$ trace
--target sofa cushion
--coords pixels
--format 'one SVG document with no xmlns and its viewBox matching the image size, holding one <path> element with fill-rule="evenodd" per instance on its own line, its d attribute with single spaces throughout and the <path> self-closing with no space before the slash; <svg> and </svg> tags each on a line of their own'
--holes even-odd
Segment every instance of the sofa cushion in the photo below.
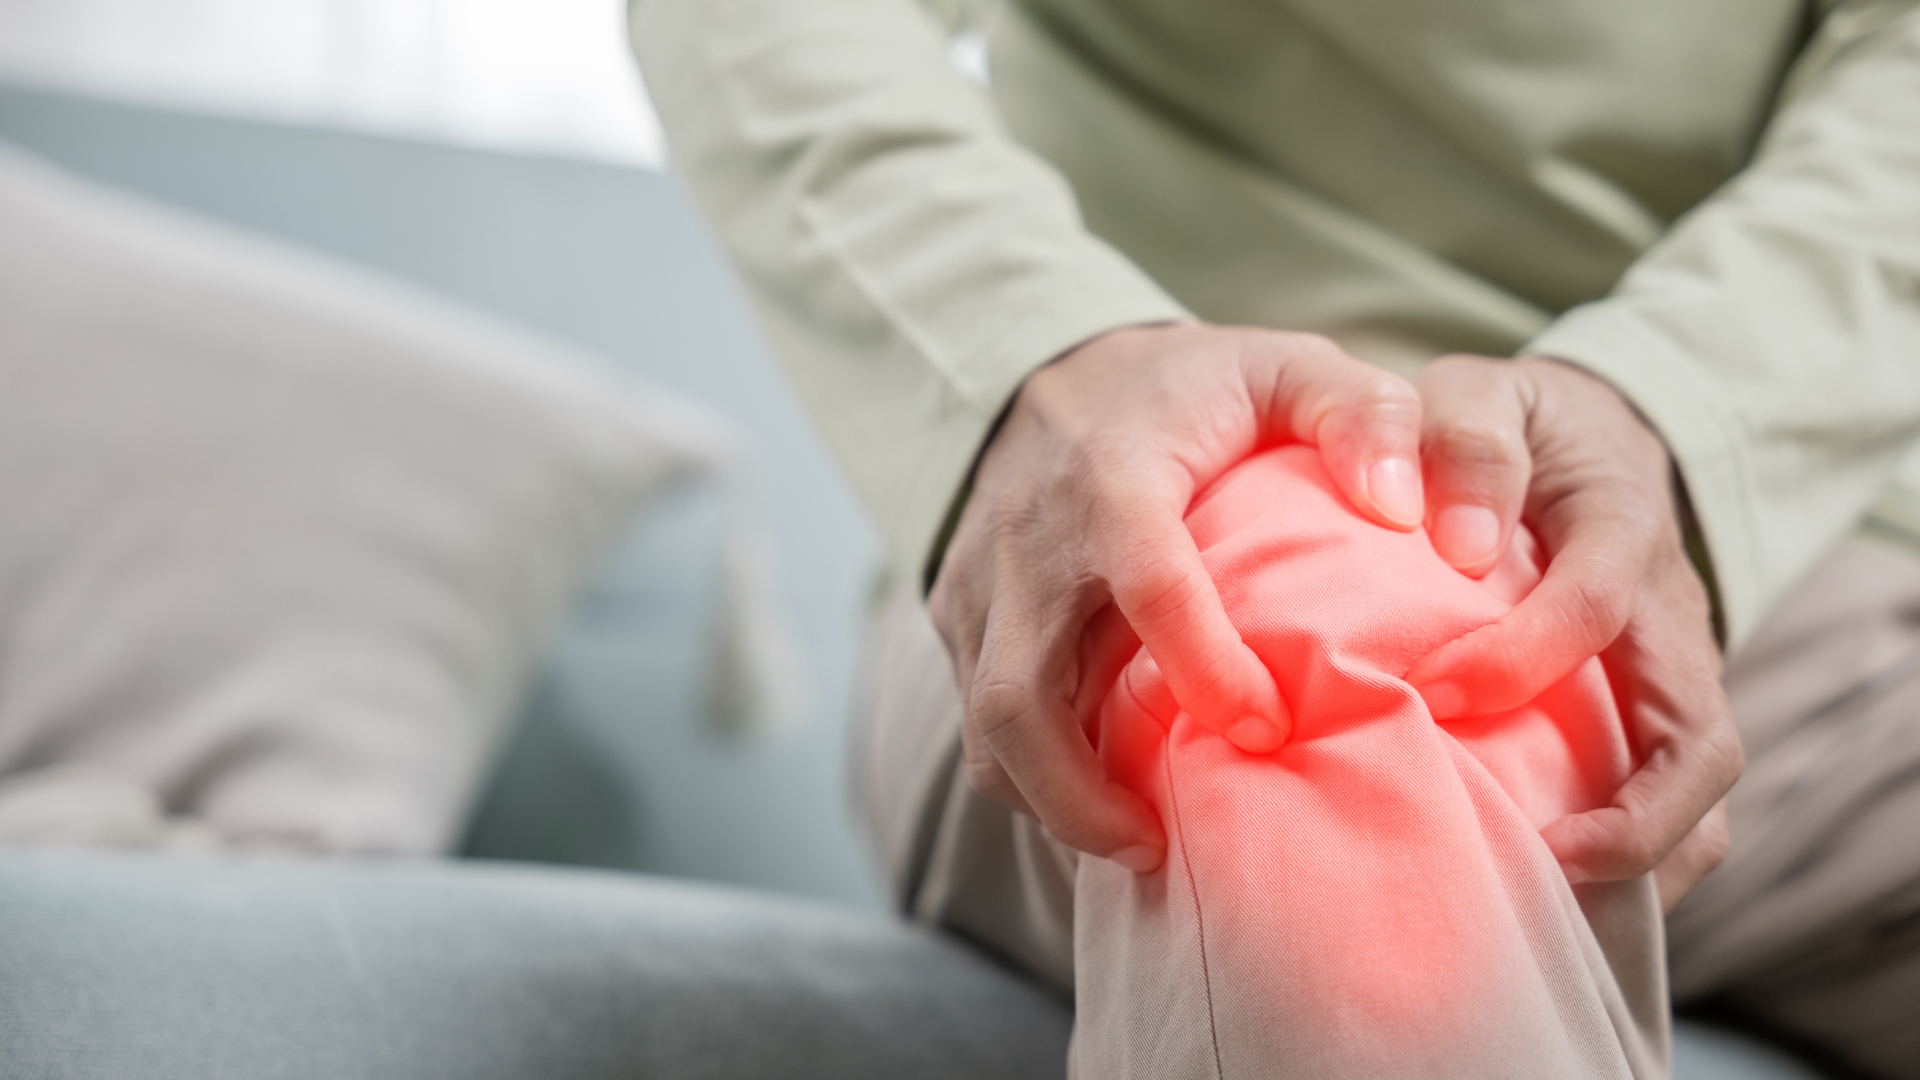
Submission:
<svg viewBox="0 0 1920 1080">
<path fill-rule="evenodd" d="M 602 1078 L 1014 1080 L 1063 1076 L 1071 1007 L 959 946 L 887 919 L 821 905 L 631 875 L 481 863 L 163 859 L 139 853 L 0 852 L 0 1058 L 10 1076 L 84 1076 L 96 1080 L 219 1080 L 223 1078 L 456 1077 L 465 1080 L 598 1080 Z"/>
<path fill-rule="evenodd" d="M 0 150 L 0 499 L 9 521 L 0 541 L 0 842 L 281 847 L 326 851 L 430 852 L 447 848 L 535 653 L 597 554 L 649 497 L 722 453 L 713 427 L 598 374 L 570 353 L 374 278 L 85 184 L 12 151 Z"/>
</svg>

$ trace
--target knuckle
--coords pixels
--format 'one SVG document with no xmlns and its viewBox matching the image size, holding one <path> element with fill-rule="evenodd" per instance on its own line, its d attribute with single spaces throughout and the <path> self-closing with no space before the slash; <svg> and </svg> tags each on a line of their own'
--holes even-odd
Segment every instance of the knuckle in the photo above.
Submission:
<svg viewBox="0 0 1920 1080">
<path fill-rule="evenodd" d="M 978 656 L 984 629 L 983 619 L 984 611 L 969 604 L 966 600 L 971 594 L 963 571 L 956 571 L 954 578 L 946 578 L 944 571 L 927 600 L 927 614 L 949 657 L 958 663 L 969 663 Z"/>
<path fill-rule="evenodd" d="M 974 724 L 963 725 L 962 756 L 963 773 L 969 786 L 978 793 L 994 801 L 1016 808 L 1020 805 L 1021 797 L 1018 787 L 1005 767 L 988 746 Z"/>
<path fill-rule="evenodd" d="M 1612 642 L 1625 627 L 1632 610 L 1633 593 L 1631 587 L 1610 577 L 1596 577 L 1580 582 L 1570 593 L 1562 611 L 1573 633 L 1588 644 L 1592 652 L 1596 652 Z"/>
<path fill-rule="evenodd" d="M 1451 389 L 1462 389 L 1484 384 L 1491 379 L 1507 373 L 1507 363 L 1469 354 L 1447 354 L 1434 359 L 1422 366 L 1418 374 L 1418 383 L 1422 389 L 1442 388 Z"/>
<path fill-rule="evenodd" d="M 1418 407 L 1420 400 L 1417 390 L 1403 378 L 1390 372 L 1355 361 L 1361 369 L 1353 374 L 1355 384 L 1352 393 L 1358 403 L 1381 412 L 1402 412 Z"/>
<path fill-rule="evenodd" d="M 1131 546 L 1126 562 L 1127 572 L 1116 580 L 1115 595 L 1128 619 L 1137 626 L 1154 626 L 1187 611 L 1204 587 L 1204 578 L 1187 572 L 1186 554 L 1175 542 L 1159 539 L 1144 539 Z"/>
<path fill-rule="evenodd" d="M 1362 415 L 1396 415 L 1410 413 L 1420 407 L 1419 391 L 1402 376 L 1350 356 L 1329 340 L 1323 349 L 1316 348 L 1309 353 L 1322 368 L 1317 377 L 1323 392 L 1324 407 L 1331 407 Z"/>
<path fill-rule="evenodd" d="M 1003 677 L 977 677 L 968 702 L 969 718 L 988 745 L 997 749 L 1000 742 L 1007 739 L 1009 730 L 1017 727 L 1021 717 L 1026 714 L 1034 698 L 1033 689 L 1023 681 Z"/>
<path fill-rule="evenodd" d="M 1017 790 L 1005 770 L 991 757 L 982 758 L 968 755 L 964 763 L 965 776 L 970 787 L 979 794 L 999 802 L 1004 802 L 1013 797 Z"/>
<path fill-rule="evenodd" d="M 1744 772 L 1744 750 L 1736 728 L 1731 722 L 1724 721 L 1713 725 L 1707 736 L 1706 749 L 1722 792 L 1732 786 Z"/>
<path fill-rule="evenodd" d="M 1347 359 L 1347 354 L 1334 340 L 1323 334 L 1301 331 L 1280 331 L 1273 335 L 1281 347 L 1282 352 L 1313 362 L 1327 362 Z"/>
<path fill-rule="evenodd" d="M 1506 469 L 1519 466 L 1527 457 L 1523 434 L 1516 429 L 1476 416 L 1447 416 L 1432 424 L 1426 436 L 1426 451 L 1451 466 L 1481 469 Z"/>
</svg>

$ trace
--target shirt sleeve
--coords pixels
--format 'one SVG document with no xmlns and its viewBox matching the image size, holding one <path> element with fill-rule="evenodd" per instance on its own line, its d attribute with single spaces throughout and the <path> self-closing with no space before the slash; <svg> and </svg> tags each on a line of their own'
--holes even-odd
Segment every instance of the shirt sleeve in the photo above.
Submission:
<svg viewBox="0 0 1920 1080">
<path fill-rule="evenodd" d="M 1786 588 L 1859 522 L 1920 430 L 1920 6 L 1910 1 L 1832 4 L 1792 68 L 1750 166 L 1680 221 L 1628 271 L 1610 297 L 1569 311 L 1523 351 L 1577 363 L 1615 384 L 1662 433 L 1681 471 L 1705 543 L 1729 647 L 1739 644 Z"/>
<path fill-rule="evenodd" d="M 905 571 L 921 570 L 989 427 L 1028 373 L 1070 347 L 1111 328 L 1187 317 L 1183 309 L 1129 261 L 1085 230 L 1065 181 L 1005 132 L 984 91 L 947 62 L 945 27 L 914 0 L 631 0 L 632 40 L 674 160 L 734 261 L 771 343 Z"/>
</svg>

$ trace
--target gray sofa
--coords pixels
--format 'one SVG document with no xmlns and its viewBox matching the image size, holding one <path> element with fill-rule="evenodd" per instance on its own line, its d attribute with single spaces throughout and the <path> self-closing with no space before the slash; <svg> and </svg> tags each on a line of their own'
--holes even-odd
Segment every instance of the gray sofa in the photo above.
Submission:
<svg viewBox="0 0 1920 1080">
<path fill-rule="evenodd" d="M 0 1076 L 145 1080 L 338 1080 L 349 1077 L 577 1080 L 628 1078 L 1042 1078 L 1062 1075 L 1070 1008 L 962 947 L 886 920 L 832 906 L 618 873 L 497 864 L 242 862 L 121 855 L 48 853 L 0 855 Z"/>
</svg>

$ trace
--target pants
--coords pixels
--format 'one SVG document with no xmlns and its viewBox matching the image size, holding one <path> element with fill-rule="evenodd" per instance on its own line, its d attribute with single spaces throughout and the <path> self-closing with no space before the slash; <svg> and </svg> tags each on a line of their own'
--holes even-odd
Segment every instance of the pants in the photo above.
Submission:
<svg viewBox="0 0 1920 1080">
<path fill-rule="evenodd" d="M 1673 995 L 1680 1004 L 1712 1002 L 1830 1050 L 1840 1060 L 1889 1077 L 1920 1077 L 1920 893 L 1920 558 L 1856 540 L 1841 547 L 1780 604 L 1771 620 L 1729 666 L 1727 681 L 1748 751 L 1748 771 L 1730 799 L 1733 841 L 1728 859 L 1671 916 L 1667 929 Z M 1075 890 L 1112 877 L 1078 875 L 1080 856 L 1052 839 L 1038 823 L 973 793 L 960 769 L 960 702 L 947 656 L 914 590 L 898 587 L 876 609 L 862 696 L 855 775 L 862 815 L 897 900 L 911 916 L 975 941 L 1061 990 L 1073 992 Z M 1123 1000 L 1134 1021 L 1106 1029 L 1124 1039 L 1158 1039 L 1191 968 L 1166 950 L 1171 927 L 1132 925 L 1127 949 L 1160 957 L 1161 977 L 1129 989 Z M 1629 1010 L 1652 1025 L 1666 1007 L 1657 973 L 1629 972 L 1619 981 Z M 1641 938 L 1657 948 L 1660 926 L 1594 926 L 1601 940 Z M 1663 1048 L 1626 1047 L 1636 1075 L 1664 1072 Z M 1082 911 L 1099 909 L 1100 897 L 1082 896 Z M 1080 957 L 1083 972 L 1103 958 Z M 1235 1030 L 1210 1034 L 1231 1044 Z"/>
<path fill-rule="evenodd" d="M 1676 1005 L 1720 1007 L 1823 1050 L 1844 1065 L 1885 1077 L 1920 1077 L 1920 559 L 1900 548 L 1856 541 L 1843 546 L 1780 603 L 1757 635 L 1729 664 L 1726 682 L 1747 753 L 1748 768 L 1728 798 L 1733 837 L 1728 857 L 1668 918 L 1670 974 Z"/>
</svg>

